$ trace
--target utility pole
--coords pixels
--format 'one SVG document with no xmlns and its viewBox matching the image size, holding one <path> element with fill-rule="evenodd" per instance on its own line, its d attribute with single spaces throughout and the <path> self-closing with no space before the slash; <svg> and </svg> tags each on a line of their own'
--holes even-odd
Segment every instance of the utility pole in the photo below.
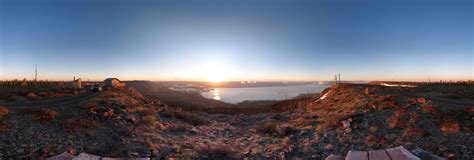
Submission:
<svg viewBox="0 0 474 160">
<path fill-rule="evenodd" d="M 37 63 L 35 66 L 35 83 L 37 80 Z"/>
</svg>

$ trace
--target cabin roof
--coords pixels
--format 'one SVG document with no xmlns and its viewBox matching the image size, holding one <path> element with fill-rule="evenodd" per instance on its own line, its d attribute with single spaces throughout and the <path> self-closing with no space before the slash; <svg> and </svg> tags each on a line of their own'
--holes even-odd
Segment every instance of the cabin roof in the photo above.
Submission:
<svg viewBox="0 0 474 160">
<path fill-rule="evenodd" d="M 108 82 L 110 82 L 114 80 L 121 81 L 117 78 L 108 78 L 103 81 Z"/>
</svg>

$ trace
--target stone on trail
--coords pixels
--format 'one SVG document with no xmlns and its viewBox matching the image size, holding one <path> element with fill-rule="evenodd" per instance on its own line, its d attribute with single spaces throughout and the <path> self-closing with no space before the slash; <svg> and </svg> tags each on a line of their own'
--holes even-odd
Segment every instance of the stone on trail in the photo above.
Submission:
<svg viewBox="0 0 474 160">
<path fill-rule="evenodd" d="M 75 156 L 71 154 L 66 152 L 64 152 L 60 154 L 49 158 L 46 158 L 46 160 L 72 160 L 74 157 Z"/>
<path fill-rule="evenodd" d="M 328 156 L 325 160 L 343 160 L 344 158 L 343 157 L 339 155 L 332 154 Z"/>
<path fill-rule="evenodd" d="M 84 153 L 81 153 L 77 156 L 72 159 L 73 160 L 82 160 L 86 159 L 89 160 L 99 160 L 102 158 L 99 156 L 86 153 L 82 152 Z"/>
<path fill-rule="evenodd" d="M 420 148 L 417 148 L 411 151 L 411 152 L 418 157 L 422 159 L 437 160 L 446 160 L 446 158 L 437 156 Z"/>
</svg>

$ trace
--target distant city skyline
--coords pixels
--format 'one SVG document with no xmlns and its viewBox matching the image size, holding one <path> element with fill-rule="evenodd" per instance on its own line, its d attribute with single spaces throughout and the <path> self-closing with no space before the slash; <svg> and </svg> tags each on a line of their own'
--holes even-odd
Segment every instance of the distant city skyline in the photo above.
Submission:
<svg viewBox="0 0 474 160">
<path fill-rule="evenodd" d="M 35 65 L 38 65 L 38 80 L 72 80 L 72 76 L 92 80 L 102 80 L 108 77 L 116 77 L 122 80 L 179 80 L 234 81 L 250 80 L 263 81 L 293 81 L 332 80 L 336 74 L 341 73 L 341 80 L 386 80 L 409 81 L 474 80 L 474 21 L 473 0 L 416 0 L 386 1 L 366 0 L 358 1 L 332 0 L 298 1 L 274 0 L 231 0 L 227 1 L 209 0 L 196 1 L 192 0 L 159 1 L 145 0 L 104 0 L 100 1 L 84 0 L 51 1 L 47 0 L 1 0 L 0 5 L 0 80 L 23 79 L 35 79 Z"/>
</svg>

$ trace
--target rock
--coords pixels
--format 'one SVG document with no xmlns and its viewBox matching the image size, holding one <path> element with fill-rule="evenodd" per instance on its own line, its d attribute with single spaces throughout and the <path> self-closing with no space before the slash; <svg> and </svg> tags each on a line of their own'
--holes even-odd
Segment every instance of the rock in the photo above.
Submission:
<svg viewBox="0 0 474 160">
<path fill-rule="evenodd" d="M 365 88 L 364 93 L 365 95 L 369 95 L 369 89 L 367 88 Z"/>
<path fill-rule="evenodd" d="M 324 160 L 343 160 L 344 159 L 343 156 L 339 155 L 331 154 Z"/>
<path fill-rule="evenodd" d="M 22 147 L 21 149 L 17 149 L 16 152 L 19 153 L 23 153 L 24 151 L 24 149 Z"/>
<path fill-rule="evenodd" d="M 420 148 L 417 148 L 411 151 L 415 156 L 416 156 L 422 159 L 439 160 L 446 160 L 446 158 L 440 157 L 435 155 Z"/>
<path fill-rule="evenodd" d="M 167 154 L 173 153 L 177 151 L 173 148 L 169 146 L 166 146 L 164 147 L 160 150 L 161 153 L 166 155 Z"/>
<path fill-rule="evenodd" d="M 190 131 L 197 133 L 199 133 L 199 131 L 196 127 L 192 127 Z"/>
<path fill-rule="evenodd" d="M 351 126 L 350 122 L 346 120 L 345 120 L 341 122 L 342 126 L 345 128 L 350 128 Z"/>
</svg>

